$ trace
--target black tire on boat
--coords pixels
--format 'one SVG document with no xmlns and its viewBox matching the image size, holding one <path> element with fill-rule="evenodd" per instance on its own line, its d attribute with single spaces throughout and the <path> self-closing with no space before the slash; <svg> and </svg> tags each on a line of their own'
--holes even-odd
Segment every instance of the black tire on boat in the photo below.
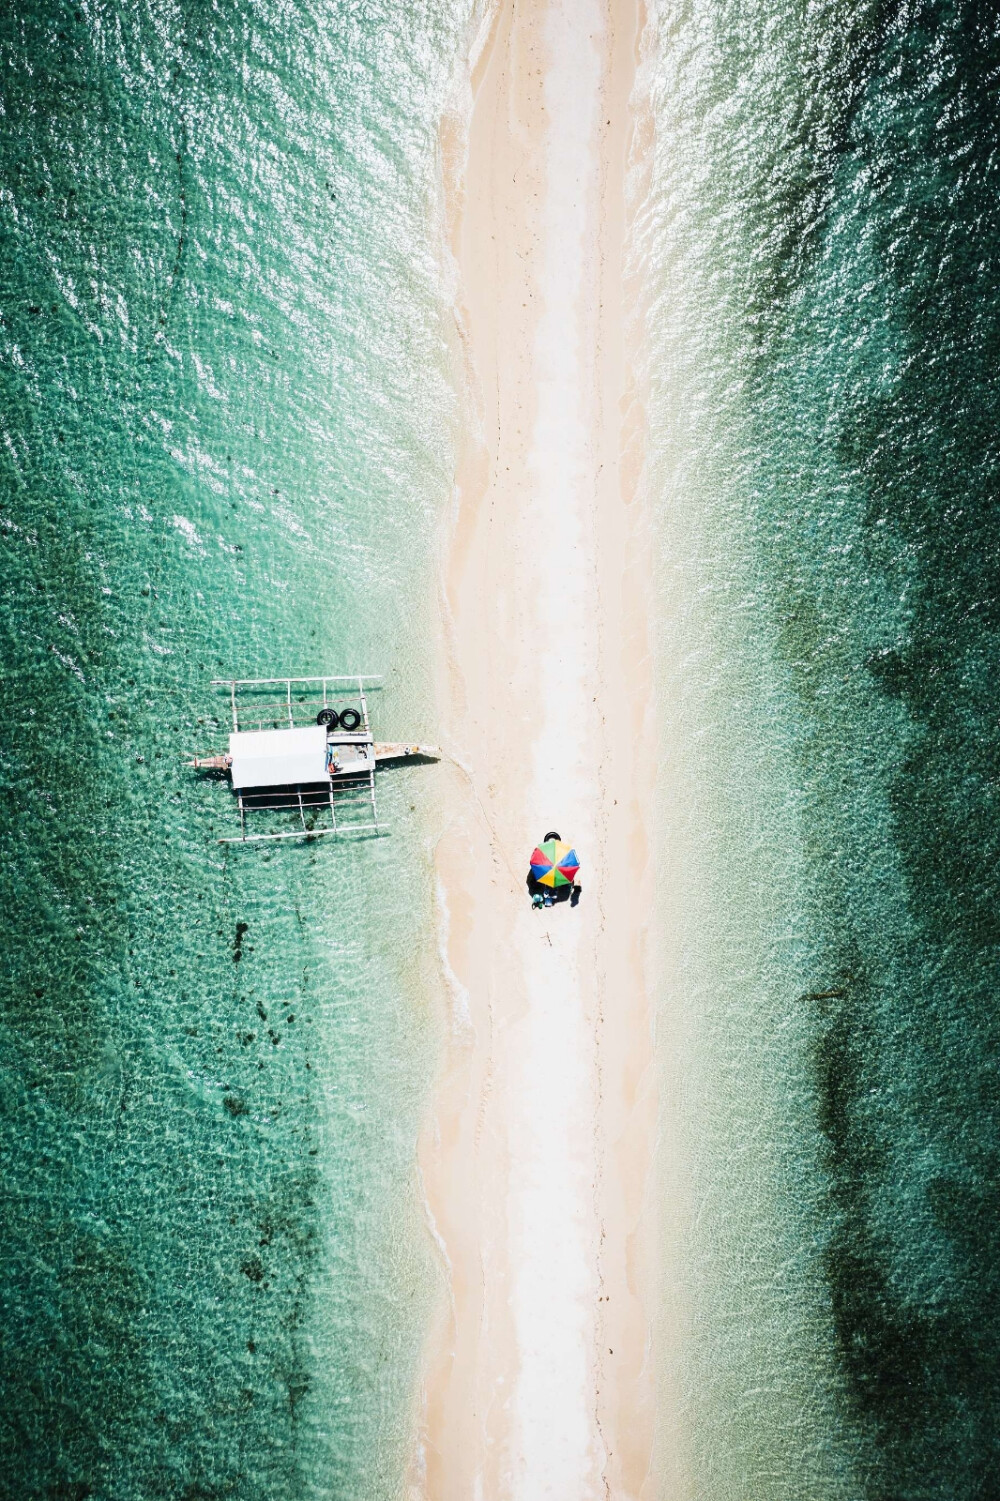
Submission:
<svg viewBox="0 0 1000 1501">
<path fill-rule="evenodd" d="M 346 708 L 340 712 L 340 725 L 342 729 L 349 733 L 357 730 L 361 723 L 361 715 L 359 711 L 353 708 Z"/>
<path fill-rule="evenodd" d="M 316 716 L 316 723 L 333 729 L 337 728 L 339 721 L 339 717 L 337 711 L 329 707 L 323 707 Z"/>
<path fill-rule="evenodd" d="M 545 834 L 543 843 L 552 840 L 560 841 L 560 836 L 558 832 L 554 831 L 550 831 Z"/>
</svg>

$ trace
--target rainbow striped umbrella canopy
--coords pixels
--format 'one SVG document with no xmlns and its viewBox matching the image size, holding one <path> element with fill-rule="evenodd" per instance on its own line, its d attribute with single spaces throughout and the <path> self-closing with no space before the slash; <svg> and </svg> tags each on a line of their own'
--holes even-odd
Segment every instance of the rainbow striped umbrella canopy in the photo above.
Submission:
<svg viewBox="0 0 1000 1501">
<path fill-rule="evenodd" d="M 572 885 L 579 869 L 580 863 L 575 851 L 570 845 L 560 840 L 548 839 L 535 848 L 531 857 L 531 875 L 540 884 L 554 888 Z"/>
</svg>

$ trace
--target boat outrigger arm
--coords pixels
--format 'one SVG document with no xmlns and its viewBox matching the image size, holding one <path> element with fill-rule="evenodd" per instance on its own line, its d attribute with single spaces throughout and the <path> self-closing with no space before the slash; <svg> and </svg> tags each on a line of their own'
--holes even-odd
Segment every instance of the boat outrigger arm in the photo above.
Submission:
<svg viewBox="0 0 1000 1501">
<path fill-rule="evenodd" d="M 391 742 L 373 742 L 372 749 L 376 764 L 409 760 L 440 760 L 441 754 L 439 747 L 423 744 L 407 744 Z M 184 764 L 198 770 L 209 770 L 230 771 L 233 764 L 232 752 L 202 757 L 196 757 Z M 331 763 L 328 769 L 331 778 L 352 775 L 352 768 L 347 765 Z M 278 731 L 283 734 L 288 732 Z"/>
<path fill-rule="evenodd" d="M 439 760 L 440 750 L 424 743 L 375 742 L 370 723 L 368 693 L 377 690 L 381 679 L 365 675 L 347 677 L 253 680 L 215 680 L 213 686 L 227 688 L 233 721 L 227 753 L 196 757 L 187 764 L 197 770 L 229 773 L 239 812 L 240 833 L 219 842 L 232 843 L 338 834 L 379 834 L 385 827 L 379 824 L 375 778 L 376 768 L 383 763 Z M 271 815 L 266 830 L 248 829 L 249 815 Z M 274 817 L 291 814 L 297 827 L 272 828 Z"/>
</svg>

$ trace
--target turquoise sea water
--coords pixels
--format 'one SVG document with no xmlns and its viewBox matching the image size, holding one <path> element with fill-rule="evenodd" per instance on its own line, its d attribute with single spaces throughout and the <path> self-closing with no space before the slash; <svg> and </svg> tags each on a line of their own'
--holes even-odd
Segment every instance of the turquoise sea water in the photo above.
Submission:
<svg viewBox="0 0 1000 1501">
<path fill-rule="evenodd" d="M 433 1280 L 414 1177 L 413 1142 L 435 1043 L 423 972 L 431 962 L 429 856 L 417 823 L 427 772 L 386 777 L 383 804 L 392 839 L 228 852 L 215 841 L 233 817 L 228 792 L 185 771 L 184 757 L 223 748 L 226 720 L 210 678 L 356 670 L 385 673 L 375 726 L 385 737 L 431 736 L 429 609 L 437 516 L 448 489 L 455 410 L 432 228 L 437 121 L 461 38 L 463 7 L 434 3 L 72 4 L 30 0 L 0 18 L 0 526 L 2 530 L 2 1011 L 0 1494 L 12 1498 L 357 1498 L 395 1495 L 410 1427 L 415 1353 Z"/>
<path fill-rule="evenodd" d="M 664 1374 L 679 1384 L 694 1433 L 687 1463 L 693 1494 L 732 1497 L 986 1498 L 996 1493 L 1000 1375 L 997 1182 L 1000 1165 L 998 873 L 1000 491 L 998 485 L 1000 22 L 994 7 L 971 4 L 661 3 L 648 58 L 657 137 L 653 187 L 636 231 L 647 272 L 655 489 L 660 524 L 661 678 L 665 732 L 664 835 L 680 875 L 664 883 L 668 1008 L 684 1016 L 666 1075 L 681 1101 L 689 1215 L 673 1238 L 694 1314 L 683 1350 L 664 1353 Z"/>
<path fill-rule="evenodd" d="M 433 224 L 436 125 L 468 19 L 460 3 L 38 4 L 0 18 L 0 501 L 2 850 L 0 1496 L 109 1501 L 389 1497 L 398 1493 L 412 1414 L 416 1352 L 435 1280 L 413 1175 L 413 1139 L 434 1056 L 429 862 L 419 819 L 427 772 L 385 779 L 390 840 L 224 852 L 229 794 L 183 769 L 185 757 L 221 747 L 226 717 L 208 679 L 227 673 L 384 671 L 376 725 L 385 736 L 431 735 L 432 565 L 457 420 Z M 682 1395 L 689 1493 L 707 1498 L 986 1499 L 996 1492 L 1000 1130 L 997 913 L 998 369 L 997 20 L 989 6 L 655 0 L 644 60 L 657 136 L 633 245 L 647 286 L 652 488 L 659 536 L 664 1083 L 686 1170 L 665 1180 L 671 1268 L 693 1317 L 661 1355 L 665 1384 Z"/>
</svg>

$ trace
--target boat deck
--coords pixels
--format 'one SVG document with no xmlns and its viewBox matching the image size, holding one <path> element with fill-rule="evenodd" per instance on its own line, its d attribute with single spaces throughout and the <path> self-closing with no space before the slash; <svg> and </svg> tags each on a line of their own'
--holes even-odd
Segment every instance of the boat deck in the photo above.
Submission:
<svg viewBox="0 0 1000 1501">
<path fill-rule="evenodd" d="M 215 680 L 213 685 L 228 690 L 234 735 L 272 730 L 316 728 L 320 711 L 353 712 L 359 722 L 352 729 L 328 728 L 326 761 L 321 780 L 253 788 L 235 788 L 240 824 L 239 833 L 220 842 L 231 843 L 334 835 L 377 836 L 385 830 L 379 819 L 375 780 L 375 763 L 368 697 L 380 688 L 380 677 L 362 675 L 248 680 Z"/>
<path fill-rule="evenodd" d="M 229 753 L 198 758 L 189 764 L 200 770 L 229 771 L 239 816 L 239 832 L 220 840 L 223 844 L 330 835 L 376 836 L 386 830 L 379 817 L 375 774 L 378 763 L 411 760 L 437 760 L 437 747 L 373 740 L 368 695 L 379 690 L 381 679 L 367 675 L 345 677 L 285 678 L 258 680 L 213 680 L 213 686 L 227 690 L 232 724 Z M 343 714 L 349 728 L 322 720 Z"/>
</svg>

